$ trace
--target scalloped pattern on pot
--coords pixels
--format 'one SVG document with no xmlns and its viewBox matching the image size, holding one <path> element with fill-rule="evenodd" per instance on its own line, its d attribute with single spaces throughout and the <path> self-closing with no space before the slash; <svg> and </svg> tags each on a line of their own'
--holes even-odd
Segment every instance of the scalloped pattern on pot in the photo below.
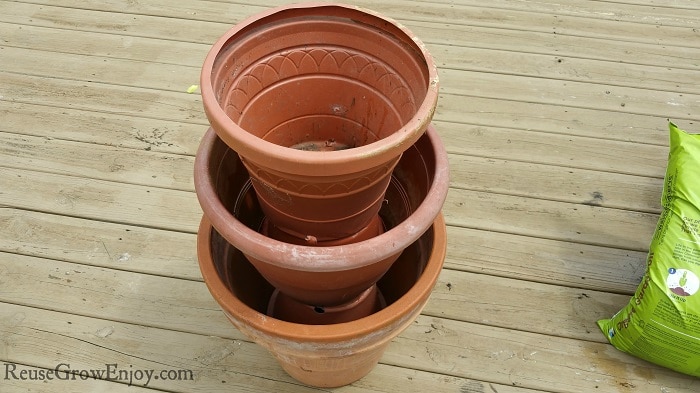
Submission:
<svg viewBox="0 0 700 393">
<path fill-rule="evenodd" d="M 369 90 L 379 94 L 392 108 L 399 121 L 407 121 L 416 113 L 417 106 L 408 83 L 394 69 L 372 55 L 351 48 L 320 46 L 311 46 L 307 47 L 286 49 L 260 60 L 227 82 L 229 93 L 222 105 L 228 116 L 235 120 L 245 114 L 246 108 L 256 96 L 276 87 L 281 82 L 296 78 L 300 80 L 305 75 L 330 75 L 361 83 Z M 328 105 L 328 114 L 345 118 L 349 109 L 345 104 Z M 382 137 L 371 127 L 375 140 Z M 374 140 L 365 141 L 370 144 Z"/>
</svg>

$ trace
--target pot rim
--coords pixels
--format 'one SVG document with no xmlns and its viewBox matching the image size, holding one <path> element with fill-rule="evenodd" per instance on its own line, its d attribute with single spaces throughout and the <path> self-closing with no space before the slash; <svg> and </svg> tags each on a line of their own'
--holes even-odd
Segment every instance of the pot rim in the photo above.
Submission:
<svg viewBox="0 0 700 393">
<path fill-rule="evenodd" d="M 195 159 L 195 167 L 194 180 L 197 198 L 205 214 L 220 234 L 244 254 L 273 265 L 291 269 L 316 272 L 331 272 L 349 270 L 363 267 L 382 260 L 400 252 L 414 242 L 429 228 L 440 213 L 449 189 L 449 165 L 445 148 L 436 130 L 431 123 L 425 134 L 429 139 L 435 159 L 435 171 L 432 182 L 425 198 L 410 216 L 389 230 L 378 236 L 362 241 L 345 245 L 318 247 L 292 244 L 279 241 L 260 234 L 239 221 L 223 204 L 216 194 L 214 185 L 207 169 L 217 136 L 211 129 L 204 135 Z"/>
<path fill-rule="evenodd" d="M 345 173 L 350 164 L 356 169 L 367 169 L 387 161 L 387 156 L 396 157 L 418 140 L 432 119 L 437 104 L 439 80 L 436 64 L 423 42 L 399 22 L 362 7 L 330 2 L 307 2 L 276 7 L 251 16 L 234 26 L 215 42 L 205 58 L 200 77 L 201 93 L 204 107 L 210 122 L 223 141 L 244 157 L 263 166 L 298 174 L 314 174 L 322 167 L 323 173 Z M 236 124 L 225 112 L 218 103 L 212 84 L 212 73 L 215 61 L 228 41 L 252 24 L 282 12 L 299 9 L 318 9 L 319 15 L 323 8 L 332 9 L 334 13 L 353 14 L 354 18 L 378 28 L 380 23 L 389 23 L 402 32 L 407 40 L 413 43 L 419 49 L 428 71 L 428 78 L 425 98 L 418 108 L 415 115 L 397 131 L 384 138 L 369 144 L 351 149 L 327 152 L 312 152 L 293 149 L 272 143 L 253 135 Z"/>
<path fill-rule="evenodd" d="M 419 312 L 428 300 L 444 264 L 447 242 L 447 233 L 443 215 L 439 214 L 432 223 L 433 233 L 433 245 L 423 271 L 418 279 L 409 290 L 394 302 L 383 309 L 370 315 L 353 321 L 327 325 L 308 325 L 284 321 L 266 315 L 253 309 L 244 303 L 230 291 L 219 275 L 211 256 L 211 234 L 213 227 L 206 216 L 202 217 L 197 238 L 198 260 L 203 278 L 209 290 L 224 312 L 238 320 L 243 321 L 259 333 L 299 343 L 338 343 L 341 347 L 343 342 L 353 345 L 373 346 L 387 335 L 378 332 L 385 332 L 392 336 L 399 333 L 395 328 L 411 322 L 406 319 Z M 363 338 L 358 343 L 358 338 Z"/>
</svg>

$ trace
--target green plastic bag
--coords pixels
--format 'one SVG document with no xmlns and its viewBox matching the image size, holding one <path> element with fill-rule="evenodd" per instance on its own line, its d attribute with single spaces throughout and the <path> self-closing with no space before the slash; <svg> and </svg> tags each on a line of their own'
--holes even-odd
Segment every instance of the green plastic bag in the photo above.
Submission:
<svg viewBox="0 0 700 393">
<path fill-rule="evenodd" d="M 668 368 L 694 376 L 700 376 L 700 254 L 700 134 L 689 134 L 670 123 L 670 151 L 662 195 L 663 210 L 658 222 L 650 247 L 645 275 L 629 303 L 610 319 L 598 321 L 598 325 L 611 343 L 619 350 Z"/>
</svg>

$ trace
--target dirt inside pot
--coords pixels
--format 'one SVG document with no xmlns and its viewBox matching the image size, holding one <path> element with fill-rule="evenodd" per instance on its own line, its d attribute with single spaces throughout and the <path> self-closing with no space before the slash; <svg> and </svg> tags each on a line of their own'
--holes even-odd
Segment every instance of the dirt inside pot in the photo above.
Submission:
<svg viewBox="0 0 700 393">
<path fill-rule="evenodd" d="M 342 143 L 336 142 L 333 138 L 323 141 L 307 141 L 295 144 L 296 145 L 289 146 L 294 149 L 306 151 L 337 151 L 349 149 L 356 147 L 355 145 L 350 145 Z"/>
</svg>

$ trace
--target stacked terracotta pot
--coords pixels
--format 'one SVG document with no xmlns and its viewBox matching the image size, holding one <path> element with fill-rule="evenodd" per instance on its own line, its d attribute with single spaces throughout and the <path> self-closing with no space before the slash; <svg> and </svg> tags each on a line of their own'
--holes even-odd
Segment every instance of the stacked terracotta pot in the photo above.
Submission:
<svg viewBox="0 0 700 393">
<path fill-rule="evenodd" d="M 435 65 L 421 42 L 399 24 L 368 11 L 349 6 L 325 4 L 301 4 L 277 8 L 252 17 L 235 26 L 215 43 L 204 63 L 201 82 L 204 107 L 211 126 L 202 141 L 195 163 L 195 186 L 204 214 L 198 237 L 198 257 L 205 282 L 233 324 L 258 343 L 268 348 L 290 375 L 310 385 L 327 387 L 344 385 L 364 376 L 377 362 L 388 342 L 416 318 L 429 296 L 444 261 L 446 243 L 445 228 L 440 211 L 448 189 L 448 167 L 445 150 L 430 123 L 437 103 L 438 81 Z"/>
</svg>

